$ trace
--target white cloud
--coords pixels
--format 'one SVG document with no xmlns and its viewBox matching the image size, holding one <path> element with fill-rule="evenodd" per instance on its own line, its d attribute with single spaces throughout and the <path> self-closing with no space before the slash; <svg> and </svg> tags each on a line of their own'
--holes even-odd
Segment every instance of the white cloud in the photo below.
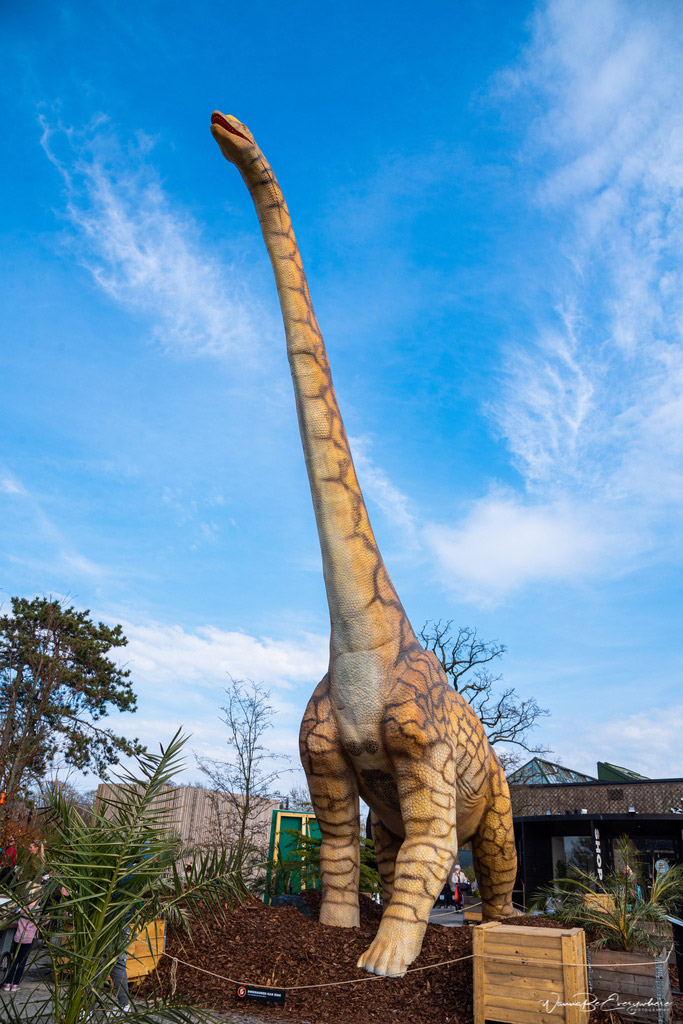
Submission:
<svg viewBox="0 0 683 1024">
<path fill-rule="evenodd" d="M 433 555 L 443 582 L 466 599 L 481 603 L 494 603 L 510 592 L 531 582 L 577 581 L 601 572 L 616 540 L 607 535 L 596 520 L 589 521 L 582 510 L 562 503 L 527 505 L 510 493 L 495 493 L 474 503 L 463 520 L 455 526 L 432 524 L 425 528 L 424 538 Z"/>
<path fill-rule="evenodd" d="M 117 661 L 130 670 L 133 688 L 138 696 L 139 712 L 135 715 L 112 715 L 108 721 L 110 727 L 126 736 L 136 736 L 151 749 L 167 743 L 179 727 L 191 734 L 186 759 L 188 777 L 201 779 L 191 752 L 219 760 L 226 757 L 226 729 L 221 719 L 230 677 L 261 682 L 271 695 L 269 702 L 276 713 L 267 737 L 268 750 L 291 757 L 291 768 L 299 773 L 298 736 L 300 722 L 308 697 L 327 669 L 329 658 L 329 636 L 302 633 L 295 639 L 278 641 L 207 625 L 190 632 L 181 626 L 154 622 L 131 622 L 120 616 L 114 616 L 122 625 L 129 644 L 117 653 Z M 292 784 L 286 775 L 283 784 L 285 790 Z"/>
<path fill-rule="evenodd" d="M 572 736 L 572 727 L 568 724 L 563 729 L 563 754 L 568 764 L 582 768 L 590 773 L 594 773 L 597 760 L 607 761 L 624 766 L 652 778 L 673 777 L 680 775 L 680 739 L 683 728 L 683 703 L 664 708 L 638 711 L 591 726 L 589 721 L 582 720 L 580 733 Z M 680 794 L 683 799 L 683 787 Z"/>
<path fill-rule="evenodd" d="M 190 688 L 194 695 L 196 683 L 216 690 L 217 694 L 228 684 L 228 676 L 253 679 L 266 685 L 287 690 L 300 683 L 317 683 L 326 670 L 329 658 L 329 637 L 305 633 L 297 640 L 276 641 L 267 637 L 255 637 L 240 632 L 223 630 L 209 624 L 190 633 L 178 625 L 123 622 L 123 630 L 129 641 L 123 658 L 131 669 L 133 678 L 158 692 L 168 691 L 170 686 L 183 695 Z"/>
<path fill-rule="evenodd" d="M 50 160 L 60 170 L 65 184 L 68 219 L 75 230 L 74 242 L 77 254 L 102 289 L 123 307 L 151 318 L 153 336 L 162 346 L 184 352 L 217 355 L 239 351 L 250 358 L 266 336 L 274 334 L 272 323 L 245 282 L 245 272 L 224 265 L 223 260 L 202 241 L 200 227 L 163 189 L 150 158 L 154 141 L 142 135 L 124 150 L 104 117 L 100 116 L 84 131 L 43 123 L 42 147 Z"/>
</svg>

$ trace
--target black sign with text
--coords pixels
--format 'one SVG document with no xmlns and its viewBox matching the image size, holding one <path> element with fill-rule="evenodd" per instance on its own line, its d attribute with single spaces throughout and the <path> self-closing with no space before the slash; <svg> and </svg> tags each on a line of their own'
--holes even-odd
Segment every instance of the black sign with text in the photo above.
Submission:
<svg viewBox="0 0 683 1024">
<path fill-rule="evenodd" d="M 238 985 L 236 991 L 236 996 L 238 1000 L 258 1000 L 264 1002 L 270 1002 L 285 1003 L 285 990 L 247 985 Z"/>
</svg>

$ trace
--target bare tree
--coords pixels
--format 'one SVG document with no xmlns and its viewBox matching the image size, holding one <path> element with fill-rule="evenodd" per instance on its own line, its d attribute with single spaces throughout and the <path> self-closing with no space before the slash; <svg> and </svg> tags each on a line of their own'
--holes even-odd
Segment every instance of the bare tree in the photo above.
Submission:
<svg viewBox="0 0 683 1024">
<path fill-rule="evenodd" d="M 225 761 L 196 756 L 198 766 L 210 781 L 213 794 L 216 841 L 231 847 L 240 864 L 247 867 L 267 857 L 269 814 L 274 799 L 278 799 L 274 788 L 285 769 L 282 763 L 290 761 L 287 756 L 269 752 L 263 743 L 264 734 L 272 727 L 276 713 L 270 702 L 270 692 L 254 681 L 231 678 L 230 686 L 226 688 L 227 702 L 222 708 L 228 733 L 227 742 L 231 756 Z"/>
<path fill-rule="evenodd" d="M 282 800 L 285 810 L 302 811 L 308 813 L 313 813 L 313 806 L 310 797 L 308 786 L 304 784 L 299 784 L 291 787 L 288 793 L 284 796 Z"/>
<path fill-rule="evenodd" d="M 534 743 L 529 734 L 537 725 L 540 719 L 549 715 L 549 711 L 539 706 L 535 698 L 522 698 L 515 689 L 504 685 L 502 674 L 493 674 L 488 666 L 502 657 L 506 650 L 506 646 L 496 641 L 487 641 L 480 638 L 476 629 L 466 626 L 454 630 L 452 620 L 429 622 L 421 629 L 420 637 L 425 647 L 436 654 L 448 678 L 456 689 L 472 707 L 484 726 L 490 743 L 498 747 L 497 752 L 506 771 L 515 767 L 521 760 L 520 754 L 505 749 L 506 745 L 512 745 L 533 754 L 545 754 L 549 749 Z"/>
</svg>

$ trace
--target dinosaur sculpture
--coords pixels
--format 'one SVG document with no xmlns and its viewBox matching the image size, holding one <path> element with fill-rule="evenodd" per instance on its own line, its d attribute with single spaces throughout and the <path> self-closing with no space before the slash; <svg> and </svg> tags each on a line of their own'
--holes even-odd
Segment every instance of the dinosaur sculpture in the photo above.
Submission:
<svg viewBox="0 0 683 1024">
<path fill-rule="evenodd" d="M 224 156 L 238 168 L 252 196 L 274 272 L 283 316 L 301 435 L 319 535 L 331 623 L 330 668 L 310 699 L 301 727 L 300 750 L 321 835 L 322 923 L 343 927 L 359 926 L 359 794 L 371 808 L 372 829 L 385 907 L 376 936 L 357 964 L 378 975 L 402 975 L 420 951 L 429 915 L 461 843 L 471 840 L 485 920 L 512 916 L 511 894 L 517 868 L 509 793 L 502 769 L 472 708 L 448 683 L 438 659 L 419 645 L 378 550 L 356 474 L 332 382 L 326 349 L 317 323 L 286 203 L 273 173 L 249 130 L 238 120 L 215 111 L 210 129 Z"/>
</svg>

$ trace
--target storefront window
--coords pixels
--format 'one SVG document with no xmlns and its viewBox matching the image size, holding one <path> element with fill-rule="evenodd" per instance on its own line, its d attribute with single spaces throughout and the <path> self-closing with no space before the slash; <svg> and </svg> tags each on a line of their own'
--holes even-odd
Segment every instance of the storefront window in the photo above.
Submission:
<svg viewBox="0 0 683 1024">
<path fill-rule="evenodd" d="M 567 868 L 573 865 L 583 871 L 590 872 L 594 871 L 593 850 L 592 840 L 590 836 L 569 836 L 564 838 L 564 860 Z"/>
<path fill-rule="evenodd" d="M 673 840 L 668 838 L 642 837 L 632 837 L 631 841 L 636 846 L 642 879 L 650 891 L 655 875 L 664 873 L 671 865 L 676 863 L 676 858 Z"/>
</svg>

